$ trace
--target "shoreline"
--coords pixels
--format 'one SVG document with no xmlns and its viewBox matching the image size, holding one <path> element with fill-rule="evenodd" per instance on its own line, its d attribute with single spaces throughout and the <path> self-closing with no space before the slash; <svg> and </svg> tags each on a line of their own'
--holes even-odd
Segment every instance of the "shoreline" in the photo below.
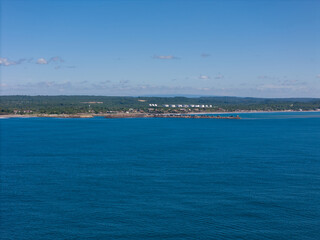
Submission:
<svg viewBox="0 0 320 240">
<path fill-rule="evenodd" d="M 0 115 L 0 119 L 3 118 L 7 119 L 8 118 L 92 118 L 96 116 L 93 114 L 32 114 L 24 115 L 14 114 L 10 114 L 8 115 Z"/>
<path fill-rule="evenodd" d="M 96 117 L 115 118 L 128 118 L 143 117 L 143 115 L 153 117 L 153 116 L 161 118 L 162 117 L 171 117 L 167 115 L 171 115 L 172 117 L 184 115 L 204 115 L 208 114 L 212 115 L 213 114 L 217 115 L 228 114 L 237 114 L 260 113 L 298 113 L 315 112 L 319 112 L 320 114 L 320 111 L 313 110 L 303 111 L 256 111 L 252 110 L 254 111 L 247 111 L 225 112 L 201 112 L 179 113 L 173 113 L 175 114 L 169 113 L 158 114 L 146 113 L 140 114 L 140 115 L 136 113 L 128 113 L 106 114 L 32 114 L 24 115 L 14 114 L 0 115 L 0 119 L 17 118 L 92 118 Z"/>
<path fill-rule="evenodd" d="M 319 112 L 320 114 L 320 111 L 315 110 L 311 110 L 295 111 L 286 110 L 280 111 L 257 111 L 254 110 L 250 111 L 244 111 L 226 112 L 191 112 L 187 114 L 237 114 L 258 113 L 296 113 Z"/>
</svg>

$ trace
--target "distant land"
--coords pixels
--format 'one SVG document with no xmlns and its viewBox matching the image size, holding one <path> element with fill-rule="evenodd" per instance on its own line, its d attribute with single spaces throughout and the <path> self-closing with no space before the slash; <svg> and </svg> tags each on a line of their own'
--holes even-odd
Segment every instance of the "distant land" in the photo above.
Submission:
<svg viewBox="0 0 320 240">
<path fill-rule="evenodd" d="M 53 115 L 69 114 L 73 116 L 80 114 L 84 116 L 107 114 L 135 114 L 139 113 L 150 114 L 177 114 L 200 113 L 228 113 L 260 111 L 320 111 L 320 98 L 270 98 L 216 97 L 210 97 L 206 96 L 200 97 L 150 97 L 144 96 L 142 97 L 102 96 L 28 96 L 16 95 L 18 96 L 0 96 L 0 115 L 16 115 L 35 116 L 41 114 L 46 116 Z"/>
</svg>

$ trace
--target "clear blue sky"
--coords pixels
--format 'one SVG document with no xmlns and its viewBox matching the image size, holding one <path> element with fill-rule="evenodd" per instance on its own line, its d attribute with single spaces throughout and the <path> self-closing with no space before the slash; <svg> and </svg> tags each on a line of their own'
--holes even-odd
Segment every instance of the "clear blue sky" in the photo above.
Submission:
<svg viewBox="0 0 320 240">
<path fill-rule="evenodd" d="M 146 0 L 142 1 L 106 0 L 58 0 L 36 1 L 1 0 L 1 50 L 0 54 L 1 94 L 51 95 L 56 94 L 129 95 L 221 95 L 267 97 L 320 97 L 320 1 L 291 1 L 267 0 L 230 1 Z"/>
</svg>

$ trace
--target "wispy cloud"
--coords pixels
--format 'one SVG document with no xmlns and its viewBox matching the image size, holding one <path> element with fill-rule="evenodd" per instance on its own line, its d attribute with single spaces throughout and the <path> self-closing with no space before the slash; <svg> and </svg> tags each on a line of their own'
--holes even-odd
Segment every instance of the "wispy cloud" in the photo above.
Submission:
<svg viewBox="0 0 320 240">
<path fill-rule="evenodd" d="M 61 63 L 65 61 L 60 57 L 56 56 L 57 57 L 51 57 L 48 62 L 60 62 Z"/>
<path fill-rule="evenodd" d="M 123 84 L 127 84 L 131 81 L 127 80 L 122 80 L 118 83 Z"/>
<path fill-rule="evenodd" d="M 57 65 L 59 66 L 55 66 L 54 69 L 57 70 L 64 68 L 73 69 L 77 67 L 75 66 L 69 66 Z"/>
<path fill-rule="evenodd" d="M 7 58 L 0 58 L 0 66 L 8 66 L 17 65 L 23 63 L 25 61 L 27 60 L 25 59 L 20 59 L 15 61 L 11 60 L 10 60 Z"/>
<path fill-rule="evenodd" d="M 18 65 L 24 63 L 24 62 L 29 63 L 42 65 L 46 65 L 52 63 L 63 63 L 64 61 L 61 57 L 55 56 L 57 57 L 52 57 L 47 59 L 42 57 L 34 61 L 33 58 L 25 59 L 27 58 L 22 58 L 18 60 L 11 60 L 8 58 L 0 57 L 0 66 L 9 66 Z M 64 68 L 74 68 L 74 66 L 64 66 Z"/>
<path fill-rule="evenodd" d="M 211 78 L 209 76 L 205 75 L 200 75 L 198 78 L 202 80 L 208 80 Z"/>
<path fill-rule="evenodd" d="M 3 83 L 4 87 L 5 86 L 2 90 L 2 94 L 9 94 L 13 93 L 18 94 L 38 94 L 39 92 L 42 94 L 60 94 L 66 91 L 69 91 L 69 89 L 73 89 L 74 91 L 74 86 L 68 81 L 61 82 L 51 81 L 40 81 L 42 82 L 37 82 L 31 83 L 31 82 L 15 84 L 9 84 Z"/>
<path fill-rule="evenodd" d="M 257 87 L 258 90 L 270 90 L 274 89 L 274 90 L 278 89 L 289 90 L 294 90 L 294 91 L 298 90 L 307 89 L 307 83 L 296 80 L 279 80 L 275 83 L 270 83 L 262 84 Z"/>
<path fill-rule="evenodd" d="M 206 58 L 211 56 L 212 55 L 207 53 L 203 53 L 202 52 L 201 57 Z"/>
<path fill-rule="evenodd" d="M 219 80 L 221 79 L 224 79 L 224 76 L 220 74 L 216 76 L 213 78 Z"/>
<path fill-rule="evenodd" d="M 1 94 L 6 95 L 17 94 L 38 95 L 39 93 L 44 95 L 69 94 L 104 95 L 138 96 L 139 95 L 165 94 L 176 95 L 186 94 L 232 96 L 238 96 L 247 97 L 247 96 L 256 97 L 319 97 L 320 87 L 319 85 L 314 85 L 311 87 L 306 87 L 303 82 L 299 83 L 280 83 L 266 84 L 253 87 L 254 86 L 230 86 L 220 87 L 200 86 L 202 85 L 196 87 L 179 85 L 172 86 L 149 84 L 135 84 L 127 80 L 123 80 L 115 82 L 103 81 L 95 83 L 88 81 L 80 81 L 76 82 L 64 81 L 56 81 L 30 82 L 19 84 L 11 84 L 2 82 Z"/>
<path fill-rule="evenodd" d="M 320 74 L 319 74 L 315 77 L 320 78 Z"/>
<path fill-rule="evenodd" d="M 259 90 L 276 89 L 295 89 L 296 87 L 288 85 L 274 84 L 264 84 L 259 86 L 256 88 Z"/>
<path fill-rule="evenodd" d="M 211 78 L 210 76 L 206 75 L 200 75 L 198 78 L 198 79 L 205 80 L 215 79 L 216 80 L 224 79 L 224 76 L 220 74 L 218 75 L 217 75 Z"/>
<path fill-rule="evenodd" d="M 153 58 L 156 59 L 169 60 L 178 59 L 178 57 L 171 55 L 154 55 Z"/>
<path fill-rule="evenodd" d="M 56 57 L 52 57 L 47 60 L 48 59 L 42 58 L 38 58 L 36 62 L 38 64 L 42 64 L 57 63 L 61 63 L 65 61 L 61 58 L 57 56 Z"/>
<path fill-rule="evenodd" d="M 263 80 L 272 80 L 276 79 L 276 77 L 267 75 L 260 75 L 256 78 Z"/>
</svg>

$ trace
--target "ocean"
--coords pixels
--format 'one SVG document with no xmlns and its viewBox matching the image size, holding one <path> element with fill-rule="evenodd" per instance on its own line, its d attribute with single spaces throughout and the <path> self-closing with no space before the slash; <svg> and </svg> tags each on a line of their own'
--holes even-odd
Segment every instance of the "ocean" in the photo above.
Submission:
<svg viewBox="0 0 320 240">
<path fill-rule="evenodd" d="M 252 113 L 240 114 L 242 120 L 214 119 L 182 119 L 158 118 L 142 119 L 107 119 L 99 117 L 90 119 L 24 118 L 0 119 L 1 194 L 0 207 L 1 212 L 0 239 L 31 239 L 208 239 L 244 240 L 258 239 L 310 240 L 320 239 L 320 113 Z"/>
</svg>

